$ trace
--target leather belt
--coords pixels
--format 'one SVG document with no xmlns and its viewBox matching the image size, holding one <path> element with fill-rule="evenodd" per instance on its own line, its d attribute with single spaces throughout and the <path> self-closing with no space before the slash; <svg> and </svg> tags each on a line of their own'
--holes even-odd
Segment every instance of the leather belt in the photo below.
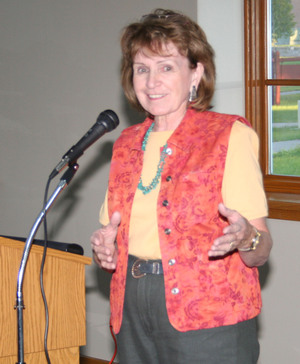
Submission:
<svg viewBox="0 0 300 364">
<path fill-rule="evenodd" d="M 163 274 L 163 270 L 162 263 L 160 260 L 146 260 L 137 258 L 134 262 L 131 269 L 131 273 L 134 278 L 139 278 L 143 277 L 147 274 L 151 274 L 158 275 Z"/>
</svg>

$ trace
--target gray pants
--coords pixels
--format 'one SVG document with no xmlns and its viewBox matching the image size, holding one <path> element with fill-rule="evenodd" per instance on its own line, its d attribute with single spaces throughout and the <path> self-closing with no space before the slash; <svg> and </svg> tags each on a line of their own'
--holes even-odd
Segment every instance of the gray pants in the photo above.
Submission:
<svg viewBox="0 0 300 364">
<path fill-rule="evenodd" d="M 169 322 L 166 310 L 163 275 L 154 275 L 150 274 L 138 279 L 132 277 L 131 268 L 133 261 L 131 256 L 129 262 L 127 278 L 123 320 L 120 332 L 117 336 L 118 349 L 120 364 L 182 364 L 186 363 L 193 364 L 256 364 L 259 356 L 259 344 L 257 338 L 256 319 L 246 321 L 233 325 L 215 328 L 184 332 L 180 332 L 174 329 Z"/>
</svg>

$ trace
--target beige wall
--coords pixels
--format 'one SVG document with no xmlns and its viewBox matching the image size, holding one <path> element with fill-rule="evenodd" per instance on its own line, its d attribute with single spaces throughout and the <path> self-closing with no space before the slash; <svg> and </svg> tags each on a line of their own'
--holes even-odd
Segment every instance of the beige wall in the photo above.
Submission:
<svg viewBox="0 0 300 364">
<path fill-rule="evenodd" d="M 183 1 L 177 0 L 1 0 L 0 42 L 1 58 L 0 159 L 1 166 L 0 183 L 0 234 L 23 236 L 27 237 L 33 223 L 41 209 L 45 185 L 49 174 L 66 151 L 81 138 L 94 123 L 99 113 L 109 108 L 115 111 L 120 119 L 120 126 L 114 131 L 104 136 L 79 159 L 80 168 L 69 187 L 64 191 L 48 214 L 48 229 L 51 240 L 80 243 L 84 248 L 86 255 L 91 256 L 89 240 L 91 234 L 98 226 L 98 211 L 106 189 L 112 144 L 122 129 L 141 118 L 129 109 L 123 97 L 119 80 L 120 54 L 119 41 L 121 28 L 157 7 L 164 7 L 182 10 L 197 20 L 196 0 Z M 94 266 L 86 269 L 87 311 L 87 346 L 82 350 L 85 355 L 109 360 L 114 350 L 109 330 L 109 310 L 108 303 L 109 277 Z M 56 186 L 58 179 L 51 184 L 50 192 Z"/>
<path fill-rule="evenodd" d="M 71 184 L 58 199 L 48 215 L 48 223 L 50 238 L 58 241 L 79 243 L 84 247 L 86 255 L 91 256 L 89 238 L 92 231 L 98 227 L 98 210 L 105 193 L 112 144 L 123 128 L 141 117 L 130 110 L 123 97 L 119 82 L 119 64 L 120 60 L 119 37 L 121 28 L 131 21 L 159 6 L 182 10 L 200 22 L 216 50 L 218 81 L 215 99 L 216 110 L 243 114 L 243 15 L 240 0 L 209 0 L 193 0 L 117 0 L 1 0 L 0 43 L 1 61 L 0 156 L 1 169 L 0 182 L 0 234 L 22 236 L 26 237 L 42 205 L 44 189 L 48 175 L 64 153 L 94 124 L 99 112 L 111 107 L 120 117 L 120 127 L 103 137 L 79 159 L 80 168 Z M 297 311 L 299 266 L 296 261 L 299 251 L 300 226 L 298 222 L 270 220 L 270 227 L 274 236 L 275 246 L 269 263 L 263 270 L 263 283 L 264 311 L 260 321 L 260 332 L 262 347 L 261 364 L 283 362 L 282 358 L 289 354 L 287 362 L 292 364 L 299 361 L 299 346 L 296 341 L 299 318 Z M 94 266 L 87 268 L 86 288 L 87 292 L 87 346 L 81 351 L 86 355 L 109 360 L 114 350 L 108 327 L 109 317 L 108 297 L 109 287 L 109 277 Z M 58 179 L 52 183 L 50 191 L 56 186 Z"/>
</svg>

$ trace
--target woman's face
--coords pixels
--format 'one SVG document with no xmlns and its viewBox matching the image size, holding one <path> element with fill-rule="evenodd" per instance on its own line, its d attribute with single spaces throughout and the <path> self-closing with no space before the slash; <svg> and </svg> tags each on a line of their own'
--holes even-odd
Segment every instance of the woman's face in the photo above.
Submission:
<svg viewBox="0 0 300 364">
<path fill-rule="evenodd" d="M 187 57 L 181 55 L 176 47 L 173 43 L 168 43 L 164 48 L 165 55 L 156 54 L 143 47 L 135 56 L 133 66 L 133 84 L 136 95 L 140 103 L 144 109 L 154 116 L 156 121 L 161 120 L 166 120 L 172 123 L 180 122 L 186 111 L 189 95 L 193 85 L 198 86 L 203 72 L 203 67 L 200 62 L 195 69 L 191 69 Z"/>
</svg>

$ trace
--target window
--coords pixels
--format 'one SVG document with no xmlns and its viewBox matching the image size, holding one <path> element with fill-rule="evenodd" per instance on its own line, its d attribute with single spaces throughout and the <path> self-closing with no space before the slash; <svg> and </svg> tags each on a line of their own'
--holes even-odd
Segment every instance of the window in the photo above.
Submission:
<svg viewBox="0 0 300 364">
<path fill-rule="evenodd" d="M 245 62 L 246 116 L 252 123 L 260 138 L 261 144 L 260 156 L 265 188 L 269 204 L 270 217 L 275 218 L 293 220 L 300 220 L 300 66 L 300 5 L 298 0 L 244 0 L 245 8 Z"/>
</svg>

